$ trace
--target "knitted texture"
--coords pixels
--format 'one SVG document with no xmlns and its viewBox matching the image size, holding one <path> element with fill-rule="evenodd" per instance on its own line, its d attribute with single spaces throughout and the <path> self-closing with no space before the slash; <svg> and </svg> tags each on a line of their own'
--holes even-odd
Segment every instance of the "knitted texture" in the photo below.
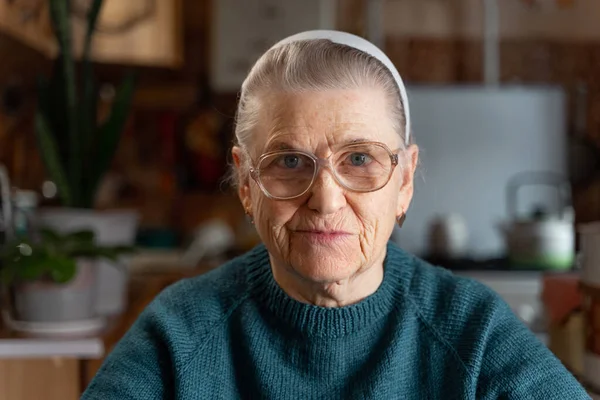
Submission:
<svg viewBox="0 0 600 400">
<path fill-rule="evenodd" d="M 458 277 L 441 268 L 432 266 L 404 252 L 390 242 L 387 249 L 383 282 L 375 293 L 357 304 L 340 308 L 324 308 L 297 302 L 286 295 L 273 279 L 266 250 L 263 245 L 207 274 L 179 282 L 166 289 L 149 305 L 107 358 L 83 396 L 84 400 L 175 399 L 450 399 L 589 399 L 585 391 L 548 349 L 518 320 L 507 305 L 490 289 L 472 280 Z"/>
</svg>

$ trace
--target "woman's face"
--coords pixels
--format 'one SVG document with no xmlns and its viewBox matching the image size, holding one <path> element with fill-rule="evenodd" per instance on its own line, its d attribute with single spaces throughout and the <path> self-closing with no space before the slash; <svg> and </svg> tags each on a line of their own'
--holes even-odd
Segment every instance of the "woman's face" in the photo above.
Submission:
<svg viewBox="0 0 600 400">
<path fill-rule="evenodd" d="M 240 186 L 240 195 L 244 208 L 252 214 L 257 229 L 277 268 L 287 268 L 311 282 L 327 283 L 338 282 L 350 278 L 374 265 L 383 261 L 386 245 L 394 226 L 396 217 L 406 211 L 412 197 L 413 177 L 418 155 L 417 146 L 412 146 L 400 154 L 399 163 L 387 185 L 375 192 L 358 193 L 347 190 L 338 184 L 329 169 L 321 168 L 311 189 L 301 197 L 290 200 L 276 200 L 268 198 L 252 178 L 245 179 Z M 381 142 L 394 152 L 401 147 L 401 138 L 392 126 L 384 93 L 379 89 L 309 91 L 301 94 L 273 93 L 263 99 L 259 113 L 259 120 L 247 151 L 254 162 L 264 153 L 282 148 L 306 151 L 325 159 L 345 144 L 357 141 L 370 141 Z M 234 159 L 238 165 L 243 158 L 242 149 L 233 148 Z"/>
</svg>

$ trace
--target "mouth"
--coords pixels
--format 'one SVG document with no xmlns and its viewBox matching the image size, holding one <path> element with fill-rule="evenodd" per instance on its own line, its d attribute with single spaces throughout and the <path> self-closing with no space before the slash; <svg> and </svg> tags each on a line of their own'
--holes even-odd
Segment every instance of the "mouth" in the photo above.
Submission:
<svg viewBox="0 0 600 400">
<path fill-rule="evenodd" d="M 345 231 L 331 230 L 296 230 L 295 233 L 311 241 L 316 242 L 333 242 L 345 239 L 353 235 L 350 233 Z"/>
<path fill-rule="evenodd" d="M 296 230 L 297 233 L 318 234 L 316 235 L 350 235 L 350 233 L 345 231 L 331 230 L 318 230 L 308 229 L 304 230 L 300 229 L 301 230 Z"/>
</svg>

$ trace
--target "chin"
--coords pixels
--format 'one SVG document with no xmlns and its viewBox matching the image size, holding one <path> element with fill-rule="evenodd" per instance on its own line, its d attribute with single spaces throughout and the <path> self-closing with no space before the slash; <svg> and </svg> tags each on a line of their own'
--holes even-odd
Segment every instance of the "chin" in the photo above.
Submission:
<svg viewBox="0 0 600 400">
<path fill-rule="evenodd" d="M 353 249 L 335 249 L 324 247 L 326 248 L 308 248 L 292 252 L 290 263 L 293 269 L 304 278 L 313 282 L 326 283 L 331 283 L 345 280 L 352 276 L 363 266 L 359 260 L 363 259 L 362 254 L 355 254 L 357 247 Z"/>
</svg>

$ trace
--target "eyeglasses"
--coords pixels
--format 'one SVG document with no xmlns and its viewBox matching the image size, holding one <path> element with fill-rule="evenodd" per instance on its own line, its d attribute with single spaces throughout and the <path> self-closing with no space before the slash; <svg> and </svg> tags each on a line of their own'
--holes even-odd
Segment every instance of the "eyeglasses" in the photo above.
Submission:
<svg viewBox="0 0 600 400">
<path fill-rule="evenodd" d="M 287 200 L 299 197 L 308 192 L 314 183 L 321 167 L 329 169 L 338 184 L 348 190 L 355 192 L 372 192 L 383 188 L 389 181 L 394 169 L 398 164 L 398 154 L 391 151 L 385 144 L 376 142 L 361 142 L 344 146 L 325 159 L 321 159 L 308 152 L 293 150 L 282 150 L 269 152 L 260 156 L 255 167 L 250 169 L 251 176 L 257 183 L 267 197 L 278 200 Z"/>
</svg>

